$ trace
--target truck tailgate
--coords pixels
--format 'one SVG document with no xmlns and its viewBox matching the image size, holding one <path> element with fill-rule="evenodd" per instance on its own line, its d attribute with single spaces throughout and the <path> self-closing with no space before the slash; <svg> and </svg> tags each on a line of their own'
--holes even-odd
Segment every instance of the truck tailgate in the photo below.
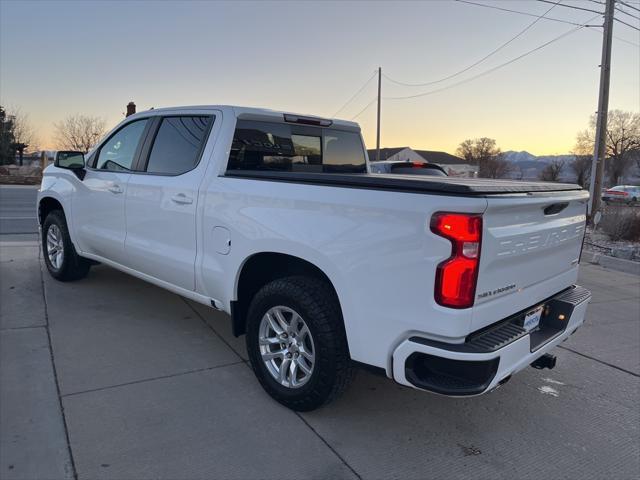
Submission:
<svg viewBox="0 0 640 480">
<path fill-rule="evenodd" d="M 589 196 L 587 191 L 569 191 L 552 193 L 513 195 L 487 197 L 488 206 L 483 216 L 483 230 L 479 272 L 476 291 L 476 298 L 472 323 L 472 330 L 480 329 L 509 315 L 521 311 L 570 286 L 576 281 L 579 257 L 581 251 L 586 219 L 586 206 Z"/>
</svg>

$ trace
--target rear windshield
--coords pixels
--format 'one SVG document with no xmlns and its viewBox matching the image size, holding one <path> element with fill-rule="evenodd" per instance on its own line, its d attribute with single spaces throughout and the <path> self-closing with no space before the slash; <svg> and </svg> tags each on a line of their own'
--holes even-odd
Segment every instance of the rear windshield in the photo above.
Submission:
<svg viewBox="0 0 640 480">
<path fill-rule="evenodd" d="M 359 133 L 325 128 L 246 120 L 238 120 L 227 167 L 228 171 L 245 170 L 327 173 L 366 173 L 366 162 L 362 142 Z"/>
</svg>

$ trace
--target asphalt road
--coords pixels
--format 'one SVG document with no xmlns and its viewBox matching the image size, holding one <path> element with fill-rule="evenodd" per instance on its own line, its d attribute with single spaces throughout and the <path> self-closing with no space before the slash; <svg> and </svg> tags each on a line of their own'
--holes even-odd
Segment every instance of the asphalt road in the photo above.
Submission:
<svg viewBox="0 0 640 480">
<path fill-rule="evenodd" d="M 104 266 L 93 267 L 88 279 L 62 284 L 41 273 L 37 243 L 13 242 L 6 235 L 0 243 L 0 478 L 6 479 L 61 478 L 78 479 L 313 478 L 384 479 L 388 478 L 585 479 L 636 479 L 640 470 L 640 277 L 588 265 L 581 267 L 580 282 L 595 293 L 585 325 L 555 352 L 559 363 L 553 371 L 526 369 L 501 388 L 480 398 L 450 399 L 401 387 L 390 380 L 362 372 L 343 398 L 318 411 L 298 415 L 280 406 L 262 391 L 247 364 L 243 340 L 231 337 L 228 317 Z"/>
<path fill-rule="evenodd" d="M 0 234 L 29 234 L 38 233 L 36 211 L 37 186 L 0 185 Z"/>
</svg>

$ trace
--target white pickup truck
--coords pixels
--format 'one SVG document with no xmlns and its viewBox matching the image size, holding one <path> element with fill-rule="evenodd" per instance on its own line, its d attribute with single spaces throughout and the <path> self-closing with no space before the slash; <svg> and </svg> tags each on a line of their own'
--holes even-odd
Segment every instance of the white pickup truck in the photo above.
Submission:
<svg viewBox="0 0 640 480">
<path fill-rule="evenodd" d="M 262 386 L 274 399 L 295 410 L 311 410 L 329 402 L 347 387 L 356 366 L 364 364 L 403 385 L 450 396 L 478 395 L 496 388 L 526 366 L 553 368 L 556 359 L 549 352 L 582 325 L 590 293 L 576 284 L 589 194 L 575 185 L 426 176 L 370 174 L 359 126 L 352 122 L 230 106 L 203 106 L 152 110 L 127 117 L 85 156 L 74 152 L 59 152 L 55 164 L 45 170 L 37 201 L 44 259 L 51 276 L 63 281 L 82 279 L 96 262 L 111 266 L 195 301 L 230 314 L 235 336 L 245 334 L 251 365 Z"/>
</svg>

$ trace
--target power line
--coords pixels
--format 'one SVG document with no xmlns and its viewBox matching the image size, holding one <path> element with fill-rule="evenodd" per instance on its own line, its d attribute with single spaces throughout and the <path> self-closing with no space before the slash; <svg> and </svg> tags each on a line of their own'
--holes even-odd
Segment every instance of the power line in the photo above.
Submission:
<svg viewBox="0 0 640 480">
<path fill-rule="evenodd" d="M 521 59 L 573 33 L 586 27 L 586 24 L 598 17 L 593 17 L 582 25 L 578 26 L 538 46 L 510 60 L 492 68 L 467 79 L 458 82 L 438 89 L 425 92 L 418 94 L 396 97 L 383 97 L 387 100 L 398 100 L 416 98 L 433 94 L 464 84 L 489 74 Z"/>
<path fill-rule="evenodd" d="M 615 11 L 626 15 L 637 20 L 640 20 L 640 17 L 632 14 L 624 10 L 620 9 L 617 7 L 615 7 Z"/>
<path fill-rule="evenodd" d="M 377 72 L 378 71 L 374 71 L 374 72 L 370 78 L 357 90 L 355 94 L 351 97 L 334 113 L 332 117 L 336 117 L 336 115 L 340 112 L 354 99 L 360 94 L 369 83 L 375 76 Z"/>
<path fill-rule="evenodd" d="M 454 0 L 457 2 L 473 5 L 475 6 L 493 9 L 532 17 L 538 17 L 539 15 L 527 12 L 505 8 L 494 5 L 490 5 L 467 0 Z M 600 27 L 600 25 L 584 25 L 579 23 L 557 18 L 553 17 L 544 17 L 545 20 L 568 24 L 576 26 L 585 27 Z"/>
<path fill-rule="evenodd" d="M 636 47 L 640 47 L 640 44 L 638 43 L 633 42 L 618 36 L 614 35 L 612 37 L 619 41 L 623 42 Z"/>
<path fill-rule="evenodd" d="M 629 3 L 631 2 L 626 2 L 621 0 L 617 0 L 617 3 L 624 5 L 630 8 L 639 12 L 640 12 L 640 8 L 634 6 Z"/>
<path fill-rule="evenodd" d="M 355 119 L 363 113 L 372 105 L 377 101 L 377 97 L 374 97 L 362 110 L 350 119 L 350 120 L 354 120 Z"/>
<path fill-rule="evenodd" d="M 533 17 L 537 17 L 537 15 L 531 13 L 499 7 L 494 5 L 489 5 L 475 2 L 467 0 L 455 0 L 455 1 L 468 4 L 507 12 L 512 13 Z M 555 18 L 551 17 L 545 17 L 542 19 L 546 20 L 578 26 L 582 26 L 582 24 L 565 20 Z M 613 38 L 636 47 L 640 46 L 640 44 L 638 44 L 615 35 L 613 35 Z M 584 25 L 585 27 L 589 27 L 590 31 L 593 27 L 600 28 L 603 26 L 601 25 Z M 617 0 L 617 3 L 624 3 L 620 1 L 622 0 Z"/>
<path fill-rule="evenodd" d="M 601 15 L 605 13 L 600 11 L 599 11 L 582 7 L 580 7 L 572 5 L 559 5 L 562 7 L 569 8 L 577 10 L 587 11 L 592 13 L 596 13 Z M 545 3 L 553 4 L 554 2 L 551 0 L 537 0 L 538 2 Z"/>
<path fill-rule="evenodd" d="M 382 74 L 385 78 L 393 83 L 404 86 L 412 87 L 425 86 L 431 85 L 445 81 L 457 76 L 469 70 L 483 62 L 498 52 L 521 36 L 547 15 L 552 10 L 564 0 L 558 0 L 547 10 L 517 34 L 506 42 L 501 45 L 479 60 L 463 69 L 457 72 L 437 80 L 423 83 L 407 83 L 398 81 L 391 78 L 385 74 Z"/>
<path fill-rule="evenodd" d="M 615 18 L 614 16 L 614 20 L 635 30 L 640 32 L 640 28 L 639 28 L 621 20 L 619 18 Z"/>
</svg>

